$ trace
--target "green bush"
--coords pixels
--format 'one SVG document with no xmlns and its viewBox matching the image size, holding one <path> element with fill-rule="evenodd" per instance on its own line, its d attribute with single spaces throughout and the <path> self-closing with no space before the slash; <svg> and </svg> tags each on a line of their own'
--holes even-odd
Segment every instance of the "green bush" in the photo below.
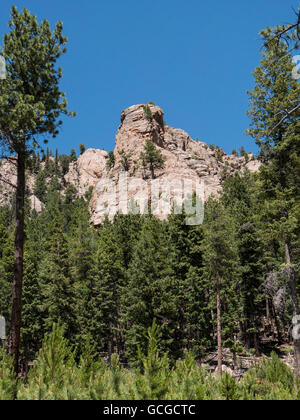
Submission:
<svg viewBox="0 0 300 420">
<path fill-rule="evenodd" d="M 75 350 L 64 337 L 64 327 L 58 324 L 54 325 L 51 333 L 46 335 L 36 361 L 29 371 L 27 381 L 20 381 L 18 388 L 14 372 L 12 360 L 3 349 L 0 349 L 0 400 L 12 400 L 16 397 L 20 400 L 295 400 L 300 397 L 294 391 L 292 370 L 280 360 L 275 353 L 270 359 L 265 359 L 253 369 L 249 370 L 239 383 L 226 372 L 220 377 L 216 374 L 211 374 L 204 368 L 199 366 L 191 353 L 186 353 L 183 359 L 172 364 L 167 354 L 161 352 L 161 331 L 155 321 L 147 333 L 148 346 L 145 352 L 138 351 L 139 368 L 126 369 L 122 367 L 118 355 L 113 354 L 109 364 L 97 355 L 91 343 L 91 339 L 87 337 L 76 353 L 80 355 L 76 361 Z"/>
<path fill-rule="evenodd" d="M 149 106 L 150 105 L 144 105 L 143 110 L 144 108 L 144 112 L 145 118 L 149 120 L 150 121 L 154 120 L 153 119 L 153 115 L 151 110 Z"/>
<path fill-rule="evenodd" d="M 260 365 L 258 365 L 253 369 L 247 372 L 247 373 L 243 379 L 242 383 L 243 399 L 279 400 L 285 400 L 296 399 L 293 380 L 293 372 L 287 365 L 283 363 L 275 353 L 272 353 L 271 359 L 264 359 Z"/>
</svg>

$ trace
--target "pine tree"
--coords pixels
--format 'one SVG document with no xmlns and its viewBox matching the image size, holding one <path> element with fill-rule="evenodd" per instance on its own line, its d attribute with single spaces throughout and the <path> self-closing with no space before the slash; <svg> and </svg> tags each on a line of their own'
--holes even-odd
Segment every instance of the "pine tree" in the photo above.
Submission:
<svg viewBox="0 0 300 420">
<path fill-rule="evenodd" d="M 44 170 L 41 170 L 37 175 L 35 180 L 34 191 L 35 196 L 42 202 L 45 203 L 46 197 L 47 187 L 46 182 L 46 178 Z"/>
<path fill-rule="evenodd" d="M 116 239 L 114 228 L 110 223 L 101 228 L 97 251 L 93 269 L 90 275 L 90 282 L 89 287 L 90 291 L 87 304 L 89 316 L 87 329 L 91 334 L 95 341 L 96 347 L 98 350 L 106 353 L 110 359 L 112 355 L 116 350 L 120 351 L 124 348 L 121 337 L 120 314 L 120 301 L 122 290 L 125 286 L 124 269 L 124 263 L 122 251 Z"/>
<path fill-rule="evenodd" d="M 58 150 L 56 147 L 55 156 L 55 172 L 57 176 L 59 173 L 59 155 Z"/>
<path fill-rule="evenodd" d="M 170 350 L 174 356 L 180 349 L 180 343 L 176 343 L 174 339 L 174 332 L 179 327 L 177 307 L 178 289 L 178 285 L 175 274 L 173 270 L 172 255 L 169 254 L 169 242 L 167 241 L 163 226 L 157 219 L 151 217 L 145 219 L 142 228 L 140 238 L 136 244 L 130 266 L 128 272 L 128 284 L 122 296 L 123 316 L 124 323 L 128 326 L 126 337 L 126 347 L 128 356 L 130 360 L 135 360 L 138 346 L 144 351 L 146 345 L 145 334 L 155 318 L 161 327 L 162 335 L 162 345 L 165 351 Z"/>
<path fill-rule="evenodd" d="M 77 342 L 85 342 L 90 331 L 91 322 L 93 323 L 90 309 L 91 299 L 91 292 L 93 277 L 97 272 L 96 255 L 98 238 L 97 233 L 90 225 L 90 217 L 87 204 L 84 200 L 78 200 L 71 216 L 67 237 L 69 252 L 70 275 L 74 282 L 76 302 L 76 307 L 75 311 L 78 328 L 76 339 Z M 96 332 L 95 339 L 98 336 Z"/>
<path fill-rule="evenodd" d="M 14 358 L 15 368 L 18 372 L 18 366 L 21 322 L 23 269 L 24 236 L 25 173 L 27 159 L 34 147 L 36 137 L 46 135 L 56 136 L 62 123 L 58 118 L 62 114 L 73 115 L 68 113 L 66 100 L 59 88 L 59 81 L 62 75 L 61 69 L 56 69 L 55 65 L 60 56 L 65 52 L 66 39 L 62 33 L 62 24 L 58 23 L 52 33 L 49 23 L 45 20 L 39 25 L 35 16 L 25 9 L 20 14 L 14 5 L 11 11 L 11 19 L 9 23 L 10 31 L 4 38 L 2 54 L 6 61 L 6 80 L 0 84 L 0 143 L 5 146 L 10 154 L 16 154 L 17 173 L 16 204 L 15 257 L 15 263 L 12 299 L 12 323 L 10 343 L 10 350 Z"/>
<path fill-rule="evenodd" d="M 26 367 L 27 362 L 35 360 L 37 354 L 44 336 L 45 329 L 44 328 L 41 307 L 43 298 L 39 278 L 39 265 L 38 254 L 30 239 L 25 246 L 24 261 L 24 273 L 23 296 L 23 309 L 21 335 L 21 358 L 23 359 Z"/>
<path fill-rule="evenodd" d="M 202 225 L 192 226 L 187 226 L 186 221 L 187 217 L 184 213 L 180 215 L 172 214 L 169 218 L 168 230 L 170 237 L 170 243 L 174 250 L 174 268 L 179 285 L 180 296 L 179 303 L 180 322 L 181 326 L 175 338 L 177 341 L 182 340 L 187 348 L 199 356 L 211 345 L 211 329 L 208 306 L 205 290 L 205 286 L 202 281 L 202 253 L 201 246 L 203 238 L 203 230 Z"/>
<path fill-rule="evenodd" d="M 144 218 L 143 216 L 135 215 L 131 214 L 125 215 L 118 214 L 114 219 L 114 228 L 117 241 L 119 246 L 122 251 L 124 264 L 124 269 L 128 270 L 132 260 L 136 244 L 140 236 L 140 233 Z"/>
<path fill-rule="evenodd" d="M 12 358 L 7 354 L 5 349 L 0 346 L 0 400 L 3 401 L 14 400 L 16 396 L 17 390 L 17 381 L 16 376 L 14 370 L 14 366 Z"/>
<path fill-rule="evenodd" d="M 52 222 L 49 247 L 49 252 L 46 256 L 43 262 L 40 274 L 41 278 L 41 284 L 43 299 L 41 309 L 44 314 L 44 321 L 46 330 L 50 331 L 54 323 L 61 322 L 66 326 L 66 337 L 70 339 L 75 337 L 76 329 L 76 317 L 75 292 L 74 283 L 70 273 L 69 256 L 67 242 L 63 230 L 62 217 L 58 214 Z"/>
<path fill-rule="evenodd" d="M 113 151 L 110 151 L 108 157 L 107 165 L 107 169 L 110 170 L 115 166 L 115 156 Z"/>
<path fill-rule="evenodd" d="M 237 232 L 237 241 L 241 272 L 241 279 L 239 287 L 240 324 L 241 326 L 242 340 L 247 347 L 255 348 L 258 355 L 259 353 L 258 331 L 260 324 L 259 320 L 264 313 L 264 309 L 262 305 L 264 297 L 262 289 L 263 273 L 263 262 L 264 254 L 257 219 L 256 191 L 257 187 L 255 176 L 248 171 L 242 174 L 237 173 L 233 176 L 227 178 L 223 184 L 223 190 L 221 200 L 233 218 Z"/>
<path fill-rule="evenodd" d="M 160 353 L 160 347 L 162 336 L 162 334 L 154 319 L 152 326 L 148 328 L 146 337 L 147 339 L 147 349 L 144 355 L 139 347 L 138 354 L 139 361 L 142 365 L 142 371 L 143 375 L 137 381 L 137 392 L 140 399 L 147 400 L 161 400 L 166 396 L 168 388 L 167 375 L 169 367 L 169 361 L 166 353 L 162 357 Z"/>
<path fill-rule="evenodd" d="M 151 109 L 149 105 L 144 105 L 143 110 L 144 108 L 144 112 L 145 118 L 151 122 L 152 122 L 153 118 L 153 115 Z"/>
<path fill-rule="evenodd" d="M 120 152 L 121 163 L 121 167 L 124 171 L 128 172 L 130 169 L 132 161 L 131 158 L 131 153 L 127 154 L 124 150 L 123 148 Z"/>
<path fill-rule="evenodd" d="M 283 253 L 282 258 L 285 262 L 285 272 L 290 295 L 293 317 L 299 316 L 300 312 L 295 267 L 294 249 L 299 236 L 300 178 L 300 148 L 299 121 L 300 109 L 291 114 L 286 113 L 293 103 L 299 102 L 300 86 L 292 75 L 293 65 L 292 58 L 287 49 L 287 45 L 275 37 L 270 40 L 274 32 L 269 28 L 261 32 L 262 38 L 266 41 L 261 64 L 254 72 L 256 85 L 253 91 L 249 92 L 251 107 L 249 113 L 252 123 L 249 133 L 256 141 L 260 148 L 261 153 L 260 158 L 265 164 L 260 171 L 261 191 L 261 197 L 265 204 L 261 216 L 265 235 L 279 241 L 282 245 Z M 295 382 L 300 376 L 300 340 L 294 339 L 295 353 Z"/>
<path fill-rule="evenodd" d="M 140 159 L 146 167 L 147 164 L 150 170 L 152 179 L 155 179 L 155 170 L 158 169 L 162 169 L 164 168 L 165 160 L 161 152 L 155 145 L 153 141 L 149 140 L 147 140 L 144 148 L 144 152 L 142 152 L 140 156 Z"/>
<path fill-rule="evenodd" d="M 79 147 L 80 151 L 80 155 L 84 154 L 84 153 L 86 150 L 86 148 L 84 144 L 80 144 Z"/>
<path fill-rule="evenodd" d="M 70 157 L 67 155 L 63 154 L 59 156 L 59 161 L 61 166 L 62 174 L 62 179 L 68 173 L 69 169 L 70 161 Z"/>
<path fill-rule="evenodd" d="M 70 162 L 75 162 L 77 161 L 77 157 L 75 149 L 71 149 L 70 156 Z"/>
<path fill-rule="evenodd" d="M 65 331 L 64 326 L 58 323 L 54 323 L 51 327 L 50 333 L 45 336 L 37 358 L 28 375 L 28 386 L 21 386 L 18 395 L 21 400 L 56 400 L 80 398 L 79 389 L 74 390 L 76 383 L 76 371 L 73 351 L 68 341 L 64 336 Z"/>
<path fill-rule="evenodd" d="M 96 230 L 90 225 L 90 216 L 87 203 L 83 200 L 78 200 L 75 204 L 74 209 L 71 215 L 69 233 L 67 237 L 70 253 L 69 252 L 70 262 L 70 266 L 72 277 L 78 284 L 82 284 L 87 281 L 89 271 L 91 270 L 94 262 L 93 257 L 97 249 L 97 235 Z"/>
<path fill-rule="evenodd" d="M 207 284 L 211 300 L 211 309 L 217 312 L 217 332 L 218 354 L 218 371 L 220 375 L 222 374 L 223 348 L 223 340 L 227 344 L 233 344 L 237 321 L 237 303 L 235 290 L 238 282 L 239 267 L 239 263 L 234 226 L 232 219 L 222 204 L 212 199 L 210 199 L 206 207 L 204 230 L 204 237 L 201 248 L 203 253 L 203 280 Z"/>
</svg>

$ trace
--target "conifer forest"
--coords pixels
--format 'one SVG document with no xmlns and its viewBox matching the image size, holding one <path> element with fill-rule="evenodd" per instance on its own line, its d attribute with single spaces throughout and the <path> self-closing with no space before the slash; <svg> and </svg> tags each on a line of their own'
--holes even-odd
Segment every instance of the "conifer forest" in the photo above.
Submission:
<svg viewBox="0 0 300 420">
<path fill-rule="evenodd" d="M 61 63 L 73 38 L 67 40 L 62 23 L 50 24 L 46 18 L 12 6 L 7 34 L 1 34 L 0 55 L 5 59 L 5 76 L 0 79 L 0 325 L 0 400 L 268 400 L 300 400 L 300 83 L 296 77 L 294 56 L 299 54 L 300 32 L 300 13 L 291 14 L 291 23 L 263 29 L 260 33 L 260 62 L 253 62 L 254 87 L 248 90 L 248 142 L 257 145 L 258 154 L 249 153 L 246 146 L 227 157 L 220 147 L 203 145 L 204 156 L 195 151 L 188 161 L 195 165 L 203 165 L 207 155 L 217 165 L 219 188 L 217 194 L 209 194 L 202 203 L 204 214 L 203 223 L 188 225 L 188 210 L 176 211 L 175 201 L 170 212 L 164 219 L 155 215 L 117 212 L 95 224 L 90 216 L 99 210 L 96 204 L 100 187 L 93 185 L 82 186 L 80 169 L 88 152 L 84 144 L 80 144 L 80 152 L 61 153 L 52 144 L 63 128 L 62 120 L 72 124 L 76 116 L 67 103 L 68 91 L 63 92 Z M 140 138 L 142 145 L 137 158 L 126 149 L 120 134 L 115 152 L 98 151 L 99 159 L 105 156 L 105 166 L 101 169 L 111 181 L 120 170 L 149 183 L 169 173 L 173 150 L 160 141 L 175 135 L 158 116 L 158 107 L 151 101 L 137 111 L 150 134 Z M 192 146 L 184 145 L 180 152 L 185 156 L 188 147 L 198 147 L 199 141 L 190 140 Z M 121 120 L 124 128 L 131 115 L 125 113 Z M 199 198 L 195 192 L 191 201 L 196 204 Z"/>
</svg>

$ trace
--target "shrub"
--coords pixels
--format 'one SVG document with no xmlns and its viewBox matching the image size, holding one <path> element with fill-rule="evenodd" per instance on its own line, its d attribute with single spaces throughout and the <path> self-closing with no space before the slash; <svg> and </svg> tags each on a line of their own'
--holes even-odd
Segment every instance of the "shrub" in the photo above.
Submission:
<svg viewBox="0 0 300 420">
<path fill-rule="evenodd" d="M 144 112 L 145 118 L 149 120 L 150 121 L 154 120 L 153 119 L 153 115 L 151 110 L 149 106 L 150 105 L 144 105 L 143 110 L 144 108 Z"/>
<path fill-rule="evenodd" d="M 113 151 L 110 151 L 108 155 L 107 167 L 108 171 L 112 169 L 115 165 L 115 156 Z"/>
</svg>

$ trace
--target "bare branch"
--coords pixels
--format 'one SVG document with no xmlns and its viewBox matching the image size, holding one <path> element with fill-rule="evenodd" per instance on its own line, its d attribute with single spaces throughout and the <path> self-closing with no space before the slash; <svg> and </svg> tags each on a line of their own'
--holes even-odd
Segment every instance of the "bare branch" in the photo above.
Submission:
<svg viewBox="0 0 300 420">
<path fill-rule="evenodd" d="M 18 187 L 16 186 L 7 180 L 3 178 L 3 177 L 0 173 L 0 182 L 3 182 L 7 184 L 13 188 L 15 189 Z"/>
<path fill-rule="evenodd" d="M 291 110 L 289 111 L 284 110 L 285 114 L 286 113 L 284 117 L 276 124 L 268 134 L 268 136 L 271 136 L 276 129 L 290 116 L 299 109 L 300 109 L 300 102 L 298 105 Z"/>
</svg>

